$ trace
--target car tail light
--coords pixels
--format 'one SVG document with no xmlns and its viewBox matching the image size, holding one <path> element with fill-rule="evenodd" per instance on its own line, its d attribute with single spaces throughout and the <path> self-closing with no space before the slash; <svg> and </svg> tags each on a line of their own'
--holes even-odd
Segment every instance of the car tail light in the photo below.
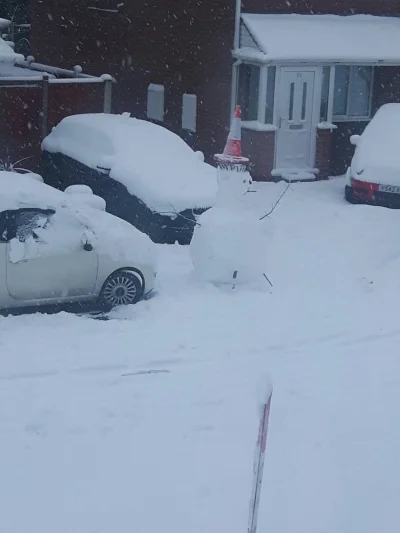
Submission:
<svg viewBox="0 0 400 533">
<path fill-rule="evenodd" d="M 375 198 L 375 194 L 379 189 L 379 184 L 372 183 L 366 182 L 352 178 L 351 182 L 354 194 L 365 199 L 373 200 Z"/>
</svg>

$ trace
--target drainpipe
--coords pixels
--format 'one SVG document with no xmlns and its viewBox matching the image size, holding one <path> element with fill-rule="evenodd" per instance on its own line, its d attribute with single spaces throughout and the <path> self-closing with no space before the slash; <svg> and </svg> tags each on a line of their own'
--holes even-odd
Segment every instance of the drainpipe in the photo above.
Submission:
<svg viewBox="0 0 400 533">
<path fill-rule="evenodd" d="M 238 49 L 240 44 L 240 29 L 241 9 L 241 1 L 243 0 L 236 0 L 235 15 L 235 22 L 234 43 L 234 50 Z"/>
</svg>

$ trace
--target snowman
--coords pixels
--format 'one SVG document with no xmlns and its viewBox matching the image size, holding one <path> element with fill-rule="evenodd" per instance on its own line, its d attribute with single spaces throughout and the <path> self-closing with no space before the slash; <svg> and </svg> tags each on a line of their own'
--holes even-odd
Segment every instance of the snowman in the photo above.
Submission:
<svg viewBox="0 0 400 533">
<path fill-rule="evenodd" d="M 216 156 L 217 166 L 218 193 L 215 206 L 199 216 L 190 247 L 191 258 L 197 275 L 200 279 L 218 285 L 230 285 L 234 288 L 238 285 L 249 284 L 262 280 L 265 275 L 266 251 L 268 236 L 266 225 L 262 223 L 252 209 L 248 208 L 245 201 L 245 196 L 251 186 L 252 181 L 248 169 L 249 160 L 241 156 L 240 123 L 240 107 L 237 106 L 227 143 L 223 154 Z"/>
</svg>

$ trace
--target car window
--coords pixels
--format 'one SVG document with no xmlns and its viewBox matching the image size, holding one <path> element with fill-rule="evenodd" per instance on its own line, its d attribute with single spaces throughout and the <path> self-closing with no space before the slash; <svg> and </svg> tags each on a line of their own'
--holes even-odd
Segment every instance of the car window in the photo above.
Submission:
<svg viewBox="0 0 400 533">
<path fill-rule="evenodd" d="M 8 237 L 9 213 L 6 211 L 0 213 L 0 242 L 8 242 Z"/>
<path fill-rule="evenodd" d="M 54 213 L 54 211 L 50 210 L 40 210 L 30 209 L 28 210 L 20 210 L 15 212 L 13 224 L 14 231 L 14 235 L 20 242 L 24 242 L 31 237 L 36 240 L 40 240 L 36 230 L 45 229 Z"/>
</svg>

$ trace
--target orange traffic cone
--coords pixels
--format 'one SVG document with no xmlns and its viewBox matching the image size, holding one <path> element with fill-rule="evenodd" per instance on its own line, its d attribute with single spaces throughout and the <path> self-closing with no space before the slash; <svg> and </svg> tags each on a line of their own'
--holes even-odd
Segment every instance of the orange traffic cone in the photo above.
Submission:
<svg viewBox="0 0 400 533">
<path fill-rule="evenodd" d="M 234 115 L 232 118 L 230 129 L 227 141 L 224 149 L 223 154 L 217 154 L 214 156 L 219 168 L 234 168 L 237 170 L 246 170 L 249 164 L 249 159 L 242 156 L 241 139 L 241 106 L 237 104 Z"/>
<path fill-rule="evenodd" d="M 223 153 L 224 156 L 230 158 L 242 158 L 241 139 L 241 106 L 237 104 L 232 120 L 228 137 Z"/>
</svg>

